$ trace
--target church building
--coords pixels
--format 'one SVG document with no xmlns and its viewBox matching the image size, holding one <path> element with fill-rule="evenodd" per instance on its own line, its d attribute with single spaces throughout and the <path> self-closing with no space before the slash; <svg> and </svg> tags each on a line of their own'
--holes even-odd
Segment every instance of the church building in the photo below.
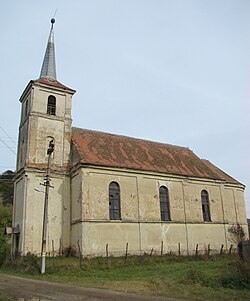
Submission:
<svg viewBox="0 0 250 301">
<path fill-rule="evenodd" d="M 220 251 L 222 244 L 226 250 L 233 244 L 228 229 L 237 224 L 241 225 L 248 234 L 244 195 L 245 186 L 206 160 L 201 159 L 188 148 L 107 133 L 72 127 L 72 101 L 75 90 L 64 85 L 57 80 L 55 59 L 53 19 L 40 76 L 38 79 L 29 81 L 20 98 L 21 106 L 16 174 L 14 181 L 13 240 L 13 250 L 25 254 L 29 252 L 41 255 L 45 196 L 48 201 L 46 224 L 46 252 L 54 250 L 56 254 L 71 250 L 77 254 L 79 250 L 85 256 L 96 256 L 105 255 L 107 250 L 115 256 L 123 255 L 127 246 L 129 254 L 141 254 L 148 252 L 163 254 L 170 252 L 185 254 L 193 254 L 197 249 L 202 252 L 209 250 Z M 55 150 L 50 154 L 48 150 L 52 142 Z"/>
</svg>

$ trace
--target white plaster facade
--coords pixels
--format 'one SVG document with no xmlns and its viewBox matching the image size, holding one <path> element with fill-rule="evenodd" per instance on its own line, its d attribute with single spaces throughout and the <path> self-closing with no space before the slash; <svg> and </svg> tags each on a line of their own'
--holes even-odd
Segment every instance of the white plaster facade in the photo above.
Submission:
<svg viewBox="0 0 250 301">
<path fill-rule="evenodd" d="M 54 200 L 49 202 L 48 217 L 48 242 L 52 236 L 54 247 L 58 252 L 60 245 L 70 245 L 69 239 L 70 225 L 70 178 L 68 172 L 69 167 L 71 122 L 71 107 L 72 97 L 74 90 L 57 87 L 35 81 L 31 81 L 26 88 L 20 99 L 22 104 L 17 161 L 17 172 L 14 184 L 14 196 L 13 227 L 19 226 L 21 230 L 19 238 L 16 234 L 13 244 L 13 248 L 23 253 L 31 252 L 36 253 L 41 253 L 42 226 L 44 199 L 44 188 L 41 184 L 44 180 L 48 158 L 47 151 L 49 141 L 53 139 L 55 143 L 55 149 L 52 159 L 53 172 L 52 177 L 52 184 L 54 188 L 50 190 L 50 199 Z M 50 95 L 56 96 L 56 115 L 47 115 L 47 102 Z"/>
<path fill-rule="evenodd" d="M 211 250 L 219 252 L 223 243 L 224 249 L 228 249 L 232 243 L 228 228 L 237 223 L 241 224 L 247 234 L 247 229 L 243 186 L 231 185 L 218 181 L 180 177 L 175 176 L 132 171 L 123 171 L 116 169 L 109 169 L 102 167 L 90 167 L 86 168 L 79 168 L 72 176 L 72 192 L 71 196 L 72 208 L 72 227 L 71 246 L 77 250 L 77 241 L 81 243 L 83 254 L 88 255 L 105 255 L 107 243 L 111 254 L 118 255 L 124 255 L 127 242 L 129 246 L 129 252 L 133 254 L 142 254 L 146 252 L 163 253 L 173 252 L 178 253 L 180 248 L 181 254 L 194 254 L 197 243 L 199 250 L 204 251 L 210 246 Z M 119 183 L 121 191 L 121 220 L 115 221 L 110 221 L 108 203 L 108 188 L 111 181 Z M 171 221 L 161 221 L 160 212 L 159 187 L 163 185 L 169 189 Z M 212 222 L 203 222 L 200 194 L 203 189 L 209 192 L 211 217 Z"/>
</svg>

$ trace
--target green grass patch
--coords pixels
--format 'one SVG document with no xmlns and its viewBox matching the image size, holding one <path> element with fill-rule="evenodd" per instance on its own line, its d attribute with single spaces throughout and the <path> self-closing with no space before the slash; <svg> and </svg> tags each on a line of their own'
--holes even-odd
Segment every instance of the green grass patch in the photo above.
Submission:
<svg viewBox="0 0 250 301">
<path fill-rule="evenodd" d="M 4 293 L 0 292 L 0 301 L 13 301 L 17 299 L 14 299 L 8 296 Z"/>
<path fill-rule="evenodd" d="M 114 290 L 148 295 L 174 297 L 182 299 L 203 300 L 245 300 L 250 299 L 250 264 L 240 261 L 237 256 L 193 257 L 180 257 L 171 255 L 159 256 L 129 256 L 125 264 L 124 258 L 119 258 L 111 257 L 107 259 L 103 257 L 95 258 L 86 258 L 82 259 L 81 264 L 79 259 L 71 257 L 46 258 L 46 275 L 39 274 L 40 259 L 32 254 L 17 260 L 6 262 L 0 271 L 26 277 L 48 281 L 79 285 L 87 287 L 106 288 Z"/>
</svg>

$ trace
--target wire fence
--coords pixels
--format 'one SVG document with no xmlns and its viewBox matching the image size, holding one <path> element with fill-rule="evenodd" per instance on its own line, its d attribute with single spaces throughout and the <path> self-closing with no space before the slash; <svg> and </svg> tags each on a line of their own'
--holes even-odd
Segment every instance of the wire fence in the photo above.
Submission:
<svg viewBox="0 0 250 301">
<path fill-rule="evenodd" d="M 147 256 L 152 257 L 154 256 L 163 257 L 167 255 L 182 256 L 193 256 L 197 257 L 202 256 L 214 256 L 226 254 L 230 255 L 238 252 L 238 248 L 231 244 L 227 247 L 222 243 L 219 248 L 213 248 L 211 244 L 196 244 L 192 250 L 188 250 L 183 246 L 179 242 L 174 250 L 170 250 L 166 251 L 166 246 L 162 240 L 158 248 L 156 247 L 148 248 L 144 250 L 136 250 L 130 249 L 129 241 L 124 243 L 124 248 L 119 250 L 111 244 L 107 243 L 102 246 L 102 251 L 96 252 L 85 252 L 80 243 L 78 239 L 77 243 L 77 247 L 75 248 L 70 247 L 64 248 L 60 242 L 59 248 L 55 249 L 55 244 L 53 239 L 51 242 L 51 250 L 45 253 L 47 257 L 52 258 L 59 256 L 70 256 L 79 258 L 80 264 L 84 258 L 89 258 L 102 257 L 108 259 L 112 257 L 120 257 L 124 258 L 124 262 L 126 263 L 129 256 Z M 18 252 L 11 253 L 12 258 L 17 258 L 24 255 Z M 34 254 L 39 257 L 41 256 L 41 253 Z"/>
</svg>

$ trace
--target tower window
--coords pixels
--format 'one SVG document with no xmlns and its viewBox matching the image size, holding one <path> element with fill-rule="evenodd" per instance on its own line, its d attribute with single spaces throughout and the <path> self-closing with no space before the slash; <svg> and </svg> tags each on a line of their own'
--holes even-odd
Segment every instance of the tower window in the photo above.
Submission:
<svg viewBox="0 0 250 301">
<path fill-rule="evenodd" d="M 202 210 L 203 216 L 203 221 L 211 222 L 210 208 L 209 205 L 209 196 L 207 191 L 206 190 L 202 190 L 201 195 Z"/>
<path fill-rule="evenodd" d="M 52 115 L 56 115 L 56 100 L 55 96 L 50 95 L 48 98 L 47 109 L 47 114 Z"/>
<path fill-rule="evenodd" d="M 109 216 L 110 220 L 119 220 L 121 219 L 120 204 L 120 189 L 119 185 L 115 182 L 111 182 L 109 186 Z"/>
<path fill-rule="evenodd" d="M 160 200 L 160 204 L 161 220 L 164 221 L 170 221 L 171 219 L 170 213 L 169 196 L 168 190 L 165 186 L 161 186 L 159 190 Z"/>
</svg>

